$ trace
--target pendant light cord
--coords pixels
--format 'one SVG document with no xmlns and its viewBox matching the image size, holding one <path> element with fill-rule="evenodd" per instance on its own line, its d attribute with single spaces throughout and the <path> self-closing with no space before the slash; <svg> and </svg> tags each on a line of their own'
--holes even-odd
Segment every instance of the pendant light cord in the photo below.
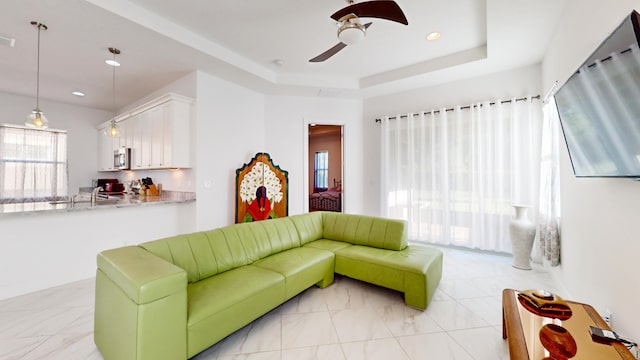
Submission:
<svg viewBox="0 0 640 360">
<path fill-rule="evenodd" d="M 108 59 L 106 62 L 113 67 L 112 72 L 112 108 L 113 114 L 111 122 L 112 132 L 116 125 L 116 113 L 117 113 L 115 97 L 116 95 L 116 67 L 120 65 L 116 60 L 116 55 L 120 54 L 120 50 L 114 47 L 109 47 L 109 52 L 113 53 L 113 59 L 110 64 Z"/>
<path fill-rule="evenodd" d="M 41 23 L 36 22 L 32 22 L 32 24 L 37 26 L 38 30 L 37 45 L 37 91 L 36 104 L 36 108 L 38 112 L 40 111 L 39 106 L 39 89 L 40 67 L 40 40 L 41 30 L 42 28 L 47 29 L 47 26 Z"/>
<path fill-rule="evenodd" d="M 116 111 L 115 100 L 115 86 L 116 80 L 115 78 L 116 66 L 113 66 L 112 77 L 112 102 L 113 116 L 112 120 L 115 124 Z M 116 53 L 114 50 L 113 54 L 113 58 L 114 64 L 116 61 Z"/>
<path fill-rule="evenodd" d="M 39 83 L 40 63 L 40 40 L 41 28 L 41 24 L 38 24 L 38 30 L 37 45 L 38 49 L 37 54 L 37 99 L 36 108 L 38 112 L 39 110 Z"/>
</svg>

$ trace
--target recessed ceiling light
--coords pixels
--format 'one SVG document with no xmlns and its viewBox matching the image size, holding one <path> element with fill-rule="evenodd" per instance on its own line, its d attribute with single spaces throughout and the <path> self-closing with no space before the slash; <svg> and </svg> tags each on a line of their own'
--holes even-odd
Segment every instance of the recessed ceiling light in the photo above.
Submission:
<svg viewBox="0 0 640 360">
<path fill-rule="evenodd" d="M 427 40 L 432 41 L 436 40 L 440 38 L 441 34 L 441 33 L 436 31 L 434 32 L 429 33 L 426 37 Z"/>
<path fill-rule="evenodd" d="M 74 91 L 73 90 L 72 95 L 80 97 L 84 97 L 86 95 L 82 92 L 78 91 Z"/>
<path fill-rule="evenodd" d="M 120 63 L 112 59 L 107 59 L 109 60 L 105 60 L 105 63 L 111 66 L 117 67 L 120 66 Z"/>
</svg>

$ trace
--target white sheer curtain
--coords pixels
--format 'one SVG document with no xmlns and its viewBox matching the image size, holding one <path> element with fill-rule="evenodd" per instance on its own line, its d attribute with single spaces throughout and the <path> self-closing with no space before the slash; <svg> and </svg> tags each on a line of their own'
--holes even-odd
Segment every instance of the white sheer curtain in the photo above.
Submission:
<svg viewBox="0 0 640 360">
<path fill-rule="evenodd" d="M 550 98 L 548 102 L 543 106 L 543 125 L 541 155 L 540 190 L 540 195 L 538 221 L 538 231 L 540 251 L 544 259 L 552 266 L 557 266 L 560 262 L 560 195 L 559 172 L 559 118 L 554 98 Z"/>
<path fill-rule="evenodd" d="M 54 130 L 42 130 L 19 127 L 8 125 L 0 125 L 0 203 L 12 203 L 57 200 L 65 198 L 68 194 L 67 153 L 67 140 L 65 132 Z"/>
<path fill-rule="evenodd" d="M 386 216 L 408 220 L 410 240 L 506 252 L 511 252 L 508 224 L 514 213 L 511 205 L 515 203 L 526 204 L 536 210 L 538 206 L 541 112 L 540 102 L 527 97 L 524 101 L 502 101 L 480 103 L 451 110 L 442 109 L 423 114 L 382 118 L 382 211 Z"/>
</svg>

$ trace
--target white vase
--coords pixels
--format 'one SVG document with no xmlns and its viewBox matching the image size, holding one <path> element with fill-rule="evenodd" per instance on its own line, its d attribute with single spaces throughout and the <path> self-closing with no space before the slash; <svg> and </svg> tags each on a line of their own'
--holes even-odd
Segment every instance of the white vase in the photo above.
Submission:
<svg viewBox="0 0 640 360">
<path fill-rule="evenodd" d="M 509 227 L 509 231 L 512 244 L 513 260 L 512 266 L 519 269 L 527 270 L 531 270 L 530 260 L 536 229 L 535 225 L 528 219 L 527 214 L 528 207 L 523 205 L 513 205 L 516 212 L 515 216 L 510 222 Z"/>
</svg>

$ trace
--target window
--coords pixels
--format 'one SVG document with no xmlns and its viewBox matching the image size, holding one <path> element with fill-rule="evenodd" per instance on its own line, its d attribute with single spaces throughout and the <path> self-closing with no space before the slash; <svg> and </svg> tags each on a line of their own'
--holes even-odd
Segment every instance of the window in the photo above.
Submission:
<svg viewBox="0 0 640 360">
<path fill-rule="evenodd" d="M 326 191 L 328 188 L 328 151 L 320 151 L 315 153 L 314 179 L 314 186 L 316 191 Z"/>
<path fill-rule="evenodd" d="M 8 125 L 0 125 L 0 203 L 14 203 L 58 200 L 66 198 L 68 194 L 67 134 L 63 131 L 53 130 L 40 130 Z"/>
</svg>

